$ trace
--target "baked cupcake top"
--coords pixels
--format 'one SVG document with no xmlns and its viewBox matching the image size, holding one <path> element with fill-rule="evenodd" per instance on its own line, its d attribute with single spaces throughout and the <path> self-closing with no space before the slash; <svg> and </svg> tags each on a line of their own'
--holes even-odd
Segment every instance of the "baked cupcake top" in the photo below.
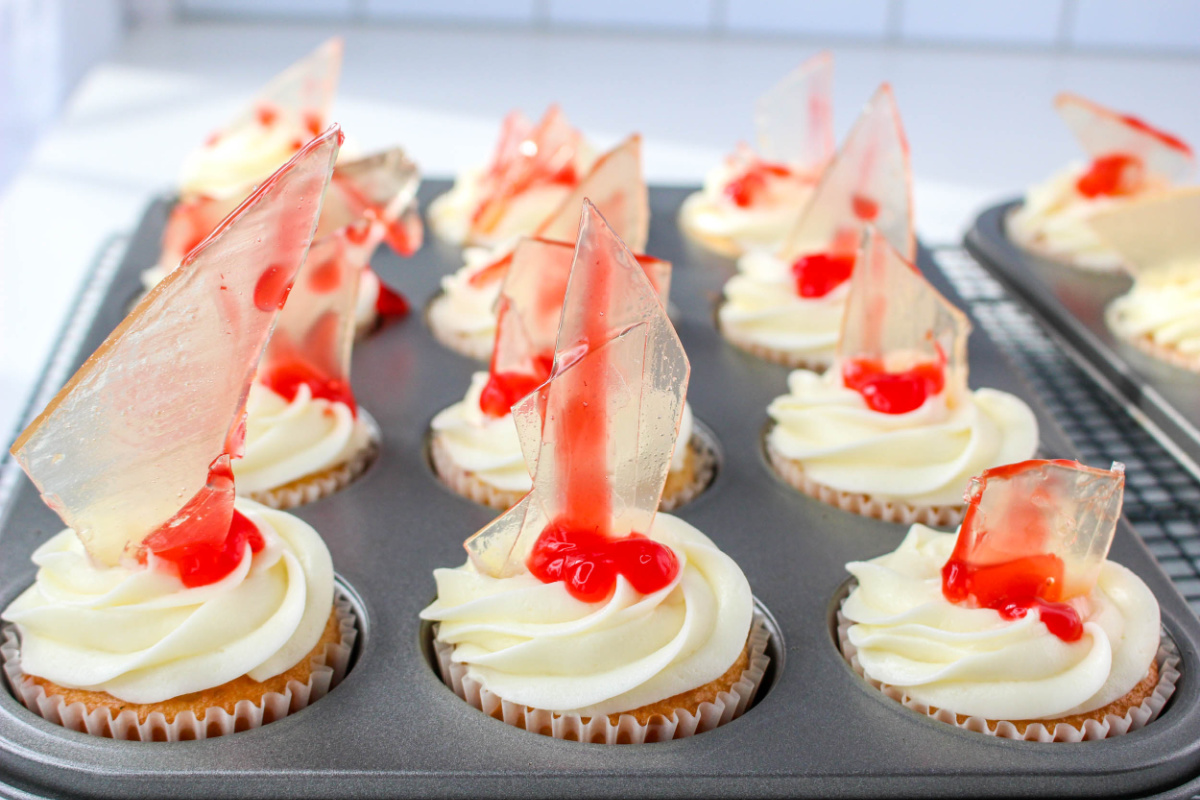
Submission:
<svg viewBox="0 0 1200 800">
<path fill-rule="evenodd" d="M 649 229 L 648 191 L 643 176 L 640 135 L 633 135 L 597 159 L 575 187 L 561 197 L 561 202 L 547 210 L 529 228 L 532 238 L 573 243 L 577 233 L 583 200 L 590 200 L 607 219 L 619 237 L 636 253 L 644 251 Z M 511 237 L 489 248 L 467 248 L 464 252 L 465 266 L 441 280 L 442 293 L 429 307 L 429 321 L 435 332 L 459 341 L 458 350 L 466 355 L 484 360 L 489 358 L 496 333 L 496 303 L 517 243 L 518 237 Z"/>
<path fill-rule="evenodd" d="M 1063 93 L 1056 98 L 1054 106 L 1091 159 L 1088 163 L 1072 163 L 1026 193 L 1025 203 L 1008 218 L 1008 234 L 1021 246 L 1083 269 L 1114 271 L 1126 265 L 1118 252 L 1101 240 L 1087 220 L 1096 212 L 1160 192 L 1188 176 L 1195 166 L 1191 148 L 1177 137 L 1154 128 L 1134 116 L 1122 114 L 1073 94 Z"/>
<path fill-rule="evenodd" d="M 12 453 L 69 528 L 37 551 L 38 582 L 4 613 L 21 631 L 23 671 L 74 688 L 110 690 L 132 702 L 149 702 L 222 684 L 239 668 L 258 677 L 280 674 L 313 648 L 328 620 L 332 601 L 332 572 L 324 546 L 308 526 L 284 514 L 267 513 L 253 504 L 235 504 L 235 481 L 229 463 L 241 453 L 247 391 L 290 286 L 304 259 L 342 137 L 335 126 L 305 146 L 137 305 L 14 444 Z"/>
<path fill-rule="evenodd" d="M 1184 367 L 1200 371 L 1200 225 L 1200 189 L 1187 186 L 1140 199 L 1094 214 L 1089 222 L 1098 235 L 1119 254 L 1134 276 L 1134 284 L 1129 292 L 1113 301 L 1106 313 L 1108 325 L 1120 338 L 1145 346 L 1151 353 Z"/>
<path fill-rule="evenodd" d="M 512 111 L 503 121 L 500 137 L 490 163 L 482 169 L 471 169 L 459 174 L 451 191 L 435 200 L 429 210 L 430 223 L 439 238 L 458 244 L 494 246 L 522 235 L 533 235 L 541 222 L 556 211 L 592 168 L 597 155 L 581 133 L 570 124 L 559 106 L 553 103 L 536 125 L 519 110 Z"/>
<path fill-rule="evenodd" d="M 790 356 L 787 360 L 823 367 L 832 362 L 861 231 L 868 222 L 875 225 L 899 251 L 911 260 L 916 253 L 911 216 L 911 186 L 907 143 L 890 87 L 884 83 L 866 106 L 836 157 L 821 176 L 821 180 L 782 246 L 775 253 L 750 252 L 738 261 L 738 273 L 725 285 L 719 320 L 723 333 L 737 344 L 754 346 Z"/>
<path fill-rule="evenodd" d="M 421 616 L 439 622 L 438 640 L 455 645 L 452 658 L 500 697 L 552 711 L 613 715 L 699 687 L 723 676 L 745 649 L 753 612 L 749 587 L 742 572 L 703 535 L 679 519 L 656 512 L 670 464 L 690 368 L 680 343 L 643 269 L 590 205 L 586 203 L 549 380 L 512 409 L 534 481 L 531 493 L 467 542 L 468 565 L 436 573 L 439 597 Z"/>
<path fill-rule="evenodd" d="M 686 199 L 680 211 L 681 223 L 703 244 L 731 256 L 750 250 L 776 250 L 790 232 L 835 150 L 832 122 L 832 56 L 825 51 L 800 65 L 758 100 L 754 111 L 758 151 L 743 143 L 705 178 L 703 189 Z"/>
<path fill-rule="evenodd" d="M 973 480 L 968 493 L 969 511 L 958 534 L 946 534 L 915 524 L 897 550 L 869 561 L 847 564 L 858 583 L 842 606 L 842 614 L 853 623 L 847 632 L 867 677 L 898 688 L 926 705 L 991 720 L 1053 720 L 1101 708 L 1129 694 L 1148 675 L 1160 641 L 1159 607 L 1152 593 L 1134 573 L 1105 559 L 1120 512 L 1124 466 L 1115 463 L 1112 471 L 1091 469 L 1070 461 L 1031 461 L 990 470 Z"/>
<path fill-rule="evenodd" d="M 969 390 L 966 347 L 970 326 L 968 318 L 941 295 L 873 227 L 868 229 L 851 278 L 836 362 L 824 375 L 800 369 L 788 376 L 789 393 L 774 400 L 767 410 L 774 424 L 766 443 L 775 456 L 799 463 L 809 479 L 835 490 L 920 506 L 957 506 L 961 501 L 961 487 L 973 476 L 992 466 L 1031 458 L 1038 444 L 1037 420 L 1023 400 L 992 389 Z"/>
</svg>

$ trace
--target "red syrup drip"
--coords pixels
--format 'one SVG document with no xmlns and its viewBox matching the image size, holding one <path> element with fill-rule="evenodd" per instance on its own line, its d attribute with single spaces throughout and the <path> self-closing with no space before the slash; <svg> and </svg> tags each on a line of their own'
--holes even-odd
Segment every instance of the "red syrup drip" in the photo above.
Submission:
<svg viewBox="0 0 1200 800">
<path fill-rule="evenodd" d="M 1139 131 L 1147 134 L 1155 138 L 1160 142 L 1170 148 L 1190 155 L 1193 151 L 1184 141 L 1173 135 L 1152 126 L 1137 117 L 1130 115 L 1119 115 L 1122 122 Z"/>
<path fill-rule="evenodd" d="M 376 313 L 385 320 L 400 319 L 408 314 L 411 307 L 404 295 L 392 289 L 380 280 L 378 293 L 375 304 Z"/>
<path fill-rule="evenodd" d="M 607 598 L 614 590 L 618 575 L 624 575 L 635 590 L 643 594 L 653 593 L 667 586 L 677 576 L 679 564 L 672 550 L 637 533 L 618 539 L 611 539 L 593 531 L 574 528 L 571 524 L 556 521 L 547 527 L 536 541 L 528 561 L 528 566 L 532 574 L 544 583 L 563 581 L 572 596 L 584 602 L 598 602 Z"/>
<path fill-rule="evenodd" d="M 1144 169 L 1142 161 L 1135 156 L 1123 154 L 1100 156 L 1093 160 L 1087 172 L 1080 176 L 1076 182 L 1076 188 L 1081 195 L 1089 198 L 1128 195 L 1138 190 L 1144 179 Z"/>
<path fill-rule="evenodd" d="M 505 277 L 512 262 L 514 253 L 510 252 L 490 263 L 468 278 L 468 284 L 474 287 L 480 287 L 485 286 L 495 281 L 500 281 Z"/>
<path fill-rule="evenodd" d="M 206 484 L 172 518 L 144 540 L 139 558 L 144 564 L 147 552 L 154 553 L 159 560 L 174 564 L 184 585 L 190 588 L 210 584 L 222 579 L 235 569 L 244 555 L 245 546 L 249 543 L 252 553 L 260 552 L 264 546 L 263 538 L 253 523 L 233 507 L 234 484 L 228 456 L 222 455 L 211 464 Z"/>
<path fill-rule="evenodd" d="M 357 417 L 357 404 L 348 379 L 336 374 L 339 369 L 337 355 L 341 322 L 337 314 L 327 313 L 314 323 L 305 337 L 303 347 L 298 347 L 281 331 L 277 330 L 269 346 L 267 356 L 261 364 L 257 380 L 289 402 L 295 399 L 301 385 L 307 385 L 313 397 L 347 405 L 353 416 Z"/>
<path fill-rule="evenodd" d="M 736 205 L 745 208 L 754 205 L 767 191 L 771 178 L 785 178 L 792 174 L 788 166 L 756 160 L 743 172 L 726 184 L 722 193 Z"/>
<path fill-rule="evenodd" d="M 858 392 L 873 411 L 889 414 L 903 414 L 919 408 L 929 396 L 938 394 L 944 386 L 944 363 L 922 363 L 903 371 L 894 373 L 887 371 L 879 359 L 858 358 L 847 360 L 842 366 L 844 386 Z"/>
<path fill-rule="evenodd" d="M 319 136 L 323 129 L 323 121 L 320 112 L 310 110 L 303 113 L 303 123 L 307 131 L 314 137 Z"/>
<path fill-rule="evenodd" d="M 268 312 L 278 309 L 282 309 L 284 305 L 292 287 L 292 283 L 286 271 L 278 265 L 270 265 L 261 275 L 255 286 L 253 298 L 256 307 L 261 311 Z"/>
<path fill-rule="evenodd" d="M 265 127 L 269 127 L 274 123 L 278 116 L 278 111 L 270 106 L 263 105 L 256 108 L 256 115 L 259 123 Z"/>
<path fill-rule="evenodd" d="M 493 368 L 480 395 L 480 408 L 489 417 L 498 418 L 508 415 L 512 407 L 521 399 L 534 391 L 548 379 L 553 366 L 553 358 L 542 355 L 533 356 L 533 373 L 515 372 L 494 372 L 495 357 L 493 353 Z"/>
<path fill-rule="evenodd" d="M 879 204 L 874 200 L 864 195 L 858 194 L 854 194 L 851 199 L 852 210 L 854 214 L 858 219 L 869 222 L 874 220 L 878 216 L 880 209 Z"/>
<path fill-rule="evenodd" d="M 819 298 L 825 296 L 851 278 L 857 256 L 853 253 L 815 253 L 799 257 L 791 267 L 796 284 L 797 295 L 806 298 Z"/>
</svg>

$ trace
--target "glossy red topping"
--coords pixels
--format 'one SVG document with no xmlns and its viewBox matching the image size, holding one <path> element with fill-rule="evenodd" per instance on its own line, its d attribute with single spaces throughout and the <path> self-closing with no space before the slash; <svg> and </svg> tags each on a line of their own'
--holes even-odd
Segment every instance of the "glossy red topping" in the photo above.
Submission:
<svg viewBox="0 0 1200 800">
<path fill-rule="evenodd" d="M 377 314 L 385 319 L 396 319 L 407 315 L 410 310 L 410 304 L 402 294 L 392 289 L 380 280 L 378 295 L 376 299 L 375 307 Z"/>
<path fill-rule="evenodd" d="M 279 265 L 271 265 L 264 270 L 256 284 L 254 291 L 254 303 L 259 310 L 267 312 L 283 308 L 292 286 L 292 274 L 287 271 Z"/>
<path fill-rule="evenodd" d="M 301 385 L 308 385 L 313 397 L 347 405 L 353 415 L 357 415 L 357 404 L 349 383 L 338 378 L 330 377 L 318 368 L 298 356 L 292 359 L 273 364 L 259 376 L 259 381 L 289 402 L 295 399 Z"/>
<path fill-rule="evenodd" d="M 944 363 L 922 363 L 901 372 L 889 373 L 878 359 L 858 358 L 847 360 L 842 366 L 844 385 L 860 393 L 870 408 L 881 413 L 900 414 L 912 411 L 920 407 L 928 397 L 941 391 L 945 382 Z"/>
<path fill-rule="evenodd" d="M 815 253 L 799 257 L 791 267 L 796 284 L 797 295 L 806 298 L 817 298 L 825 296 L 850 279 L 853 273 L 856 257 L 852 251 L 847 253 Z"/>
<path fill-rule="evenodd" d="M 488 381 L 480 395 L 480 406 L 482 411 L 490 417 L 497 418 L 507 415 L 515 403 L 535 390 L 549 378 L 553 365 L 553 356 L 534 356 L 536 374 L 513 372 L 490 372 Z"/>
<path fill-rule="evenodd" d="M 158 558 L 175 564 L 184 585 L 190 588 L 212 584 L 224 578 L 236 568 L 244 556 L 247 543 L 254 554 L 260 552 L 265 544 L 256 526 L 235 508 L 228 534 L 222 545 L 198 544 L 155 553 Z"/>
<path fill-rule="evenodd" d="M 1127 195 L 1137 191 L 1144 181 L 1144 166 L 1141 160 L 1135 156 L 1123 154 L 1115 154 L 1096 158 L 1091 164 L 1089 170 L 1077 179 L 1076 188 L 1084 197 L 1116 196 Z"/>
<path fill-rule="evenodd" d="M 756 159 L 743 171 L 725 185 L 723 192 L 738 207 L 749 207 L 759 201 L 767 191 L 771 179 L 791 176 L 791 171 L 786 165 L 770 163 Z"/>
<path fill-rule="evenodd" d="M 663 589 L 676 577 L 679 566 L 673 550 L 636 533 L 620 539 L 610 539 L 595 531 L 576 528 L 569 522 L 555 521 L 546 528 L 536 541 L 527 563 L 530 572 L 544 583 L 563 581 L 572 596 L 584 602 L 600 602 L 614 591 L 618 575 L 623 575 L 638 593 L 647 594 Z"/>
</svg>

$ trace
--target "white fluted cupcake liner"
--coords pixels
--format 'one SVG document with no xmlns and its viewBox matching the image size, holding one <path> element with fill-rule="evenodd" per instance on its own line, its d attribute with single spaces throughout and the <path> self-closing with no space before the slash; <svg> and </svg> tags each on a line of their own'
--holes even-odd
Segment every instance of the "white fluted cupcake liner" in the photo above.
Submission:
<svg viewBox="0 0 1200 800">
<path fill-rule="evenodd" d="M 26 708 L 47 720 L 71 730 L 107 738 L 145 742 L 160 741 L 173 742 L 211 738 L 260 727 L 303 709 L 324 696 L 345 677 L 358 632 L 356 614 L 348 600 L 340 596 L 335 598 L 334 609 L 341 638 L 337 644 L 327 644 L 324 652 L 311 656 L 312 671 L 307 682 L 290 681 L 283 692 L 268 692 L 255 701 L 247 699 L 237 702 L 231 714 L 221 707 L 209 707 L 199 719 L 192 710 L 180 713 L 169 723 L 162 712 L 151 712 L 143 722 L 133 709 L 114 715 L 109 708 L 99 708 L 89 711 L 83 702 L 67 704 L 60 695 L 48 696 L 44 687 L 31 680 L 21 669 L 19 636 L 15 625 L 5 625 L 1 631 L 0 656 L 9 686 L 15 696 Z"/>
<path fill-rule="evenodd" d="M 488 483 L 456 463 L 448 447 L 438 434 L 434 433 L 430 438 L 429 450 L 430 460 L 438 477 L 454 492 L 477 503 L 502 511 L 509 509 L 522 499 L 528 492 L 502 489 Z M 703 492 L 710 484 L 715 474 L 717 459 L 715 447 L 703 437 L 694 433 L 689 443 L 692 470 L 689 480 L 669 495 L 665 491 L 660 504 L 660 510 L 668 512 L 679 508 Z"/>
<path fill-rule="evenodd" d="M 369 434 L 363 446 L 346 461 L 317 473 L 303 477 L 282 486 L 265 490 L 245 492 L 246 497 L 274 509 L 285 510 L 310 503 L 338 492 L 362 476 L 379 456 L 381 436 L 377 423 L 361 406 L 358 410 L 358 417 L 368 429 Z"/>
<path fill-rule="evenodd" d="M 436 340 L 444 346 L 466 357 L 481 361 L 490 361 L 495 334 L 494 326 L 486 332 L 454 330 L 439 312 L 442 305 L 448 301 L 444 291 L 435 296 L 426 307 L 426 321 Z"/>
<path fill-rule="evenodd" d="M 718 324 L 719 329 L 725 339 L 739 349 L 763 360 L 785 366 L 792 369 L 805 369 L 819 374 L 824 372 L 832 363 L 830 358 L 815 357 L 809 354 L 788 351 L 771 348 L 756 342 L 725 325 Z"/>
<path fill-rule="evenodd" d="M 808 476 L 800 463 L 777 452 L 768 442 L 766 449 L 772 467 L 783 480 L 801 492 L 820 501 L 859 515 L 907 525 L 918 523 L 937 528 L 955 528 L 961 523 L 965 509 L 963 505 L 944 505 L 918 506 L 884 499 L 861 493 L 854 493 L 837 490 L 815 481 Z"/>
<path fill-rule="evenodd" d="M 754 699 L 770 661 L 765 649 L 770 638 L 763 617 L 756 611 L 749 638 L 750 660 L 740 679 L 731 686 L 729 691 L 719 693 L 715 701 L 701 703 L 695 713 L 685 709 L 676 709 L 669 715 L 655 715 L 642 724 L 631 714 L 621 714 L 614 724 L 606 714 L 586 719 L 577 714 L 535 709 L 505 700 L 494 694 L 468 673 L 467 665 L 451 661 L 454 646 L 437 641 L 435 628 L 434 647 L 442 680 L 462 699 L 475 708 L 514 727 L 558 739 L 598 744 L 642 744 L 684 738 L 706 732 L 729 722 L 743 714 Z"/>
<path fill-rule="evenodd" d="M 1013 721 L 987 719 L 977 716 L 969 716 L 960 721 L 956 712 L 943 708 L 935 709 L 911 697 L 902 688 L 883 683 L 867 676 L 857 656 L 857 649 L 849 640 L 848 631 L 853 623 L 846 618 L 839 607 L 837 617 L 839 646 L 843 656 L 858 675 L 889 698 L 918 713 L 960 728 L 1000 738 L 1042 742 L 1081 742 L 1116 737 L 1140 729 L 1156 719 L 1174 692 L 1179 676 L 1180 658 L 1176 644 L 1164 632 L 1155 658 L 1159 673 L 1154 691 L 1140 705 L 1130 708 L 1122 717 L 1111 713 L 1101 721 L 1089 719 L 1080 728 L 1064 722 L 1057 722 L 1052 729 L 1045 724 L 1028 724 L 1023 734 Z"/>
</svg>

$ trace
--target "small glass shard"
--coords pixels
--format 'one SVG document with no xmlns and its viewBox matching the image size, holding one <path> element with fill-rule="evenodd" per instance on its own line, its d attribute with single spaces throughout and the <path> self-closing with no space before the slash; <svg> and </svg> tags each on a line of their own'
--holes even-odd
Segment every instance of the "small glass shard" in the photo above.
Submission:
<svg viewBox="0 0 1200 800">
<path fill-rule="evenodd" d="M 1104 241 L 1117 250 L 1139 278 L 1152 273 L 1166 275 L 1179 270 L 1200 271 L 1200 188 L 1190 185 L 1097 210 L 1089 216 L 1088 223 Z"/>
<path fill-rule="evenodd" d="M 280 309 L 309 246 L 342 136 L 336 125 L 314 140 L 264 183 L 169 275 L 145 296 L 12 446 L 12 452 L 39 489 L 48 505 L 80 536 L 90 555 L 104 564 L 115 564 L 153 533 L 164 549 L 227 533 L 217 522 L 192 526 L 181 522 L 228 519 L 233 495 L 225 485 L 229 457 L 240 456 L 244 427 L 244 408 L 249 386 Z"/>
<path fill-rule="evenodd" d="M 1179 138 L 1151 126 L 1136 117 L 1120 113 L 1074 94 L 1062 93 L 1055 100 L 1056 109 L 1087 153 L 1096 160 L 1117 156 L 1133 156 L 1145 170 L 1171 181 L 1178 181 L 1187 177 L 1194 168 L 1194 158 L 1191 148 Z"/>
<path fill-rule="evenodd" d="M 608 540 L 648 531 L 661 496 L 678 431 L 690 368 L 683 348 L 645 272 L 591 204 L 586 202 L 563 308 L 551 380 L 513 407 L 525 457 L 535 479 L 528 498 L 466 542 L 467 550 L 477 567 L 494 576 L 522 571 L 534 541 L 551 525 Z"/>
<path fill-rule="evenodd" d="M 273 124 L 281 121 L 299 131 L 307 131 L 309 138 L 319 135 L 325 128 L 336 93 L 342 64 L 344 45 L 341 37 L 333 37 L 271 80 L 257 95 L 251 105 L 240 114 L 230 126 L 214 135 L 221 137 L 242 127 Z"/>
<path fill-rule="evenodd" d="M 911 205 L 911 176 L 908 145 L 891 87 L 883 83 L 865 107 L 837 155 L 826 169 L 796 226 L 789 235 L 778 255 L 789 264 L 808 254 L 823 254 L 831 256 L 853 255 L 863 228 L 872 223 L 902 256 L 910 261 L 915 260 L 915 239 L 913 231 Z"/>
<path fill-rule="evenodd" d="M 329 193 L 318 228 L 317 239 L 332 231 L 355 224 L 364 217 L 382 224 L 383 240 L 401 256 L 410 256 L 421 246 L 423 233 L 415 202 L 420 179 L 419 170 L 402 149 L 397 147 L 338 165 L 335 169 Z"/>
<path fill-rule="evenodd" d="M 781 163 L 817 176 L 835 152 L 832 110 L 833 57 L 827 50 L 805 61 L 758 99 L 755 108 L 755 125 L 758 148 L 764 161 Z"/>
</svg>

